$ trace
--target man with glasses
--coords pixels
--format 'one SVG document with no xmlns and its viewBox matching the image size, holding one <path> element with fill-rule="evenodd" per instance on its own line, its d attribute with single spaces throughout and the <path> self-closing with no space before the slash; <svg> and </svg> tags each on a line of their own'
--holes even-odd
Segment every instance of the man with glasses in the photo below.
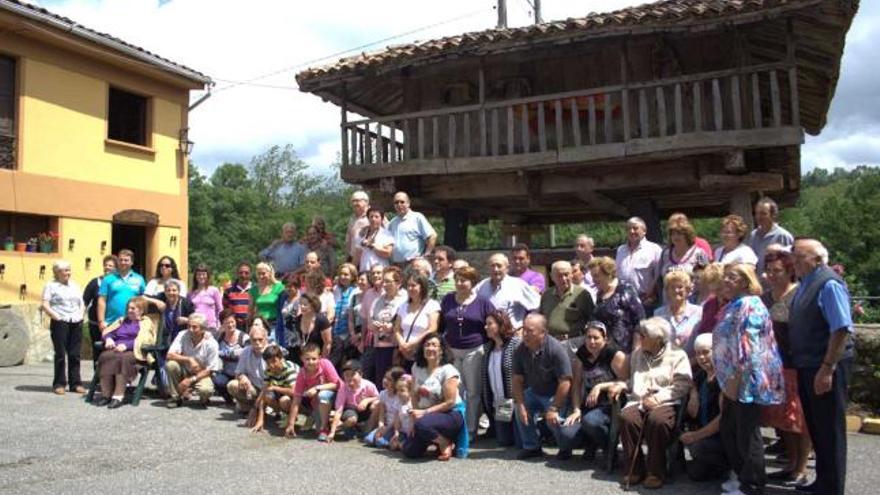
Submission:
<svg viewBox="0 0 880 495">
<path fill-rule="evenodd" d="M 169 383 L 168 389 L 169 399 L 165 406 L 169 408 L 176 408 L 182 405 L 183 400 L 188 398 L 194 392 L 199 397 L 199 406 L 206 407 L 214 391 L 214 385 L 211 378 L 213 373 L 221 369 L 218 344 L 210 332 L 206 331 L 205 319 L 203 315 L 196 313 L 190 316 L 188 330 L 178 333 L 167 353 L 166 371 Z"/>
<path fill-rule="evenodd" d="M 237 328 L 242 331 L 246 330 L 251 301 L 250 295 L 252 266 L 248 262 L 242 261 L 237 268 L 237 277 L 231 285 L 224 291 L 223 298 L 223 308 L 233 311 L 236 321 Z"/>
<path fill-rule="evenodd" d="M 127 249 L 121 249 L 117 257 L 117 271 L 106 275 L 102 280 L 99 291 L 97 310 L 98 324 L 102 334 L 109 324 L 126 315 L 127 303 L 131 298 L 143 295 L 146 287 L 145 279 L 139 274 L 132 270 L 134 252 Z"/>
<path fill-rule="evenodd" d="M 427 257 L 433 250 L 436 243 L 437 233 L 422 213 L 410 210 L 410 197 L 404 192 L 397 192 L 394 196 L 394 205 L 397 215 L 389 224 L 388 229 L 394 239 L 394 244 L 392 254 L 392 262 L 403 267 L 412 260 L 422 256 Z"/>
</svg>

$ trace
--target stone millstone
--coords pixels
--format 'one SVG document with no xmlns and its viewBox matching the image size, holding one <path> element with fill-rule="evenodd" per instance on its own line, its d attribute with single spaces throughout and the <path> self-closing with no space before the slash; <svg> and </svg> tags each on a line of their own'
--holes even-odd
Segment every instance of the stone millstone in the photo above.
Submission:
<svg viewBox="0 0 880 495">
<path fill-rule="evenodd" d="M 8 308 L 0 308 L 0 367 L 16 366 L 23 363 L 29 347 L 29 337 L 26 323 L 19 313 L 14 311 Z"/>
</svg>

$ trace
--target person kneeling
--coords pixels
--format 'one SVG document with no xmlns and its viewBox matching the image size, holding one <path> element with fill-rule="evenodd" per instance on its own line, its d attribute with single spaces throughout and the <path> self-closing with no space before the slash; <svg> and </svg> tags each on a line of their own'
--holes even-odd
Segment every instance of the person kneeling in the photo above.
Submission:
<svg viewBox="0 0 880 495">
<path fill-rule="evenodd" d="M 169 383 L 169 399 L 166 405 L 169 409 L 181 406 L 184 399 L 188 399 L 193 390 L 198 394 L 200 406 L 207 406 L 214 391 L 212 373 L 220 370 L 219 347 L 213 336 L 206 329 L 204 316 L 195 313 L 189 317 L 188 330 L 179 332 L 168 351 L 166 367 Z"/>
<path fill-rule="evenodd" d="M 226 391 L 234 400 L 236 404 L 236 410 L 243 415 L 250 413 L 264 385 L 264 377 L 266 373 L 266 365 L 262 355 L 268 344 L 268 336 L 264 325 L 258 322 L 261 318 L 257 317 L 249 332 L 249 344 L 240 355 L 235 370 L 234 379 L 230 380 L 226 387 Z M 253 418 L 249 418 L 249 422 L 253 423 Z"/>
<path fill-rule="evenodd" d="M 319 416 L 320 432 L 317 440 L 325 443 L 329 439 L 329 430 L 328 426 L 330 410 L 341 381 L 332 363 L 327 359 L 321 358 L 321 348 L 313 343 L 309 343 L 303 349 L 301 355 L 303 367 L 295 382 L 292 402 L 285 431 L 285 435 L 290 438 L 296 437 L 296 420 L 301 408 L 310 413 L 318 412 Z"/>
<path fill-rule="evenodd" d="M 279 413 L 289 413 L 294 391 L 293 388 L 299 372 L 299 368 L 296 364 L 285 360 L 283 350 L 277 345 L 269 345 L 263 352 L 262 358 L 265 363 L 265 376 L 264 385 L 249 416 L 247 425 L 252 427 L 251 431 L 255 433 L 262 431 L 264 427 L 265 408 L 269 407 Z M 258 327 L 257 332 L 264 331 Z"/>
<path fill-rule="evenodd" d="M 371 430 L 375 422 L 374 414 L 378 400 L 379 393 L 375 385 L 362 377 L 360 363 L 356 360 L 349 360 L 343 365 L 342 370 L 344 379 L 335 401 L 335 414 L 333 418 L 327 441 L 332 442 L 340 425 L 343 425 L 345 438 L 351 440 L 356 437 L 359 423 L 367 423 L 367 431 Z"/>
</svg>

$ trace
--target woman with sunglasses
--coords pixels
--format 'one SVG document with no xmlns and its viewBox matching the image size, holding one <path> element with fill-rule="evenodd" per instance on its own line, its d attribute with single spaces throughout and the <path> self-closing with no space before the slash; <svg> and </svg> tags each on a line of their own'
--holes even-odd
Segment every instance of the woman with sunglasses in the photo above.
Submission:
<svg viewBox="0 0 880 495">
<path fill-rule="evenodd" d="M 156 266 L 154 278 L 149 281 L 145 289 L 144 295 L 150 297 L 155 297 L 164 292 L 165 284 L 170 280 L 174 280 L 178 282 L 181 297 L 187 297 L 187 291 L 186 286 L 181 280 L 177 264 L 174 259 L 169 256 L 164 256 L 159 259 Z"/>
</svg>

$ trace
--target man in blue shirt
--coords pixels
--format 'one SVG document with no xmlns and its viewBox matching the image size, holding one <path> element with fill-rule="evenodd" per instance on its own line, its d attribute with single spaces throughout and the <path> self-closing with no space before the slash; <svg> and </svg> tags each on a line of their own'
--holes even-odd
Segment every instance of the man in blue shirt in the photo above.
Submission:
<svg viewBox="0 0 880 495">
<path fill-rule="evenodd" d="M 295 223 L 289 222 L 282 225 L 281 238 L 274 241 L 266 248 L 259 253 L 260 258 L 269 262 L 274 266 L 276 279 L 282 280 L 286 275 L 294 272 L 298 269 L 303 266 L 307 250 L 306 246 L 296 240 L 297 229 Z"/>
<path fill-rule="evenodd" d="M 388 229 L 394 239 L 394 244 L 392 254 L 392 263 L 403 265 L 418 257 L 427 257 L 432 251 L 437 241 L 437 233 L 422 213 L 410 210 L 410 199 L 405 192 L 397 192 L 393 199 L 397 216 L 388 224 Z"/>
<path fill-rule="evenodd" d="M 127 249 L 121 249 L 118 254 L 117 271 L 109 274 L 104 277 L 99 288 L 97 313 L 99 327 L 102 333 L 106 326 L 125 315 L 128 302 L 132 297 L 143 295 L 146 287 L 145 279 L 139 274 L 131 270 L 134 253 Z"/>
<path fill-rule="evenodd" d="M 812 239 L 795 240 L 793 252 L 795 271 L 801 282 L 791 304 L 789 319 L 791 354 L 791 360 L 798 373 L 798 389 L 811 439 L 816 453 L 816 482 L 797 489 L 824 495 L 845 495 L 847 440 L 845 426 L 847 388 L 853 357 L 853 346 L 851 336 L 853 329 L 849 295 L 844 282 L 828 265 L 828 251 L 820 242 Z"/>
</svg>

